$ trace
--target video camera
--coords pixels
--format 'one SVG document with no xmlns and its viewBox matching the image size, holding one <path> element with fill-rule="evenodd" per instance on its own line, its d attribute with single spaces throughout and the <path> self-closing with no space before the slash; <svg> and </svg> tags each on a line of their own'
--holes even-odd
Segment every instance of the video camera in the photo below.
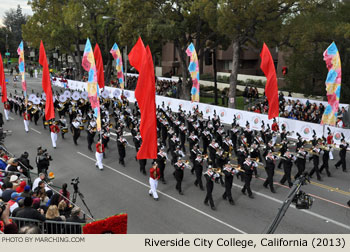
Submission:
<svg viewBox="0 0 350 252">
<path fill-rule="evenodd" d="M 313 203 L 314 199 L 313 197 L 309 195 L 302 191 L 299 191 L 294 197 L 292 201 L 296 206 L 297 209 L 310 209 Z"/>
<path fill-rule="evenodd" d="M 71 186 L 72 184 L 75 191 L 76 193 L 78 190 L 78 184 L 80 183 L 79 178 L 78 176 L 77 178 L 73 178 L 71 181 Z"/>
</svg>

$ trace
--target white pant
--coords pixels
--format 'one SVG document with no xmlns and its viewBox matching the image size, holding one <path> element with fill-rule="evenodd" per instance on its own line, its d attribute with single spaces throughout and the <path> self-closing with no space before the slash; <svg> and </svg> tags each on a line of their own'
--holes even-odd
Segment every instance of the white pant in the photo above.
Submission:
<svg viewBox="0 0 350 252">
<path fill-rule="evenodd" d="M 97 162 L 96 160 L 95 166 L 96 164 L 101 171 L 103 168 L 102 159 L 103 161 L 103 153 L 96 152 L 95 155 Z"/>
<path fill-rule="evenodd" d="M 277 136 L 272 136 L 272 144 L 275 145 L 277 140 Z"/>
<path fill-rule="evenodd" d="M 28 132 L 29 131 L 29 127 L 28 129 L 29 125 L 29 120 L 24 120 L 25 131 Z"/>
<path fill-rule="evenodd" d="M 149 194 L 152 194 L 154 199 L 157 199 L 158 198 L 157 189 L 158 184 L 158 180 L 154 180 L 154 179 L 150 177 L 149 180 L 150 185 L 151 189 L 149 190 Z"/>
<path fill-rule="evenodd" d="M 5 109 L 4 110 L 5 119 L 8 121 L 9 119 L 9 110 Z"/>
<path fill-rule="evenodd" d="M 34 70 L 34 77 L 37 78 L 38 78 L 38 71 L 36 70 Z"/>
<path fill-rule="evenodd" d="M 52 144 L 53 147 L 56 147 L 57 135 L 57 133 L 55 133 L 51 132 L 51 136 Z"/>
<path fill-rule="evenodd" d="M 334 160 L 334 156 L 333 155 L 332 150 L 330 150 L 329 155 L 330 160 Z"/>
</svg>

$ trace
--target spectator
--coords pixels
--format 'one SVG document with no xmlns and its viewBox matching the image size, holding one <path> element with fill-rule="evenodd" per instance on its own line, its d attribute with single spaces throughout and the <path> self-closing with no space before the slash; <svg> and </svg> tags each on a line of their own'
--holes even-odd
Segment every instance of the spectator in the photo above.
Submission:
<svg viewBox="0 0 350 252">
<path fill-rule="evenodd" d="M 6 182 L 4 186 L 4 189 L 2 194 L 2 198 L 4 202 L 8 202 L 11 198 L 12 193 L 16 191 L 14 190 L 13 189 L 13 184 L 10 182 Z"/>
<path fill-rule="evenodd" d="M 70 195 L 69 191 L 67 189 L 67 185 L 65 182 L 62 186 L 62 188 L 59 192 L 60 195 L 59 202 L 62 200 L 64 200 L 65 201 L 67 205 L 69 205 Z"/>
<path fill-rule="evenodd" d="M 18 234 L 42 234 L 42 232 L 39 227 L 33 224 L 29 224 L 24 226 L 19 229 Z"/>
<path fill-rule="evenodd" d="M 41 187 L 39 191 L 38 190 L 38 194 L 37 196 L 40 200 L 40 208 L 45 208 L 49 200 L 49 197 L 47 195 L 44 187 Z"/>
<path fill-rule="evenodd" d="M 60 216 L 60 214 L 56 205 L 51 205 L 48 209 L 46 213 L 46 220 L 61 222 L 65 221 L 65 217 L 64 216 Z M 62 225 L 58 224 L 47 223 L 47 228 L 46 232 L 49 234 L 59 234 L 64 233 Z"/>
<path fill-rule="evenodd" d="M 7 202 L 4 210 L 3 211 L 1 207 L 0 210 L 1 221 L 4 223 L 4 233 L 7 234 L 16 234 L 18 230 L 16 223 L 11 222 L 9 217 L 10 215 L 10 206 Z"/>
<path fill-rule="evenodd" d="M 76 206 L 76 207 L 73 208 L 71 212 L 71 216 L 65 221 L 70 222 L 81 223 L 85 223 L 85 220 L 84 220 L 79 217 L 81 212 L 80 208 Z M 72 227 L 67 230 L 67 233 L 78 234 L 82 233 L 81 226 L 70 226 Z"/>
<path fill-rule="evenodd" d="M 61 200 L 58 205 L 58 209 L 61 216 L 65 216 L 66 218 L 66 219 L 70 216 L 71 212 L 71 208 L 69 208 L 64 200 Z"/>
<path fill-rule="evenodd" d="M 18 207 L 13 210 L 11 214 L 12 217 L 16 217 L 18 210 L 19 212 L 22 208 L 23 210 L 24 204 L 24 198 L 22 197 L 21 196 L 17 203 L 18 205 Z"/>
<path fill-rule="evenodd" d="M 41 221 L 45 221 L 44 210 L 42 209 L 36 209 L 32 208 L 33 201 L 31 197 L 26 197 L 24 200 L 24 208 L 18 211 L 16 215 L 16 217 L 32 219 L 40 220 Z"/>
</svg>

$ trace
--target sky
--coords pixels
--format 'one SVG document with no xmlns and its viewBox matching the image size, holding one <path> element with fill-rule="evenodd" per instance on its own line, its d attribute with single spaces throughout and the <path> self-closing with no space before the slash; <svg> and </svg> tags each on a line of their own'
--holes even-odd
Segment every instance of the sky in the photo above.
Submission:
<svg viewBox="0 0 350 252">
<path fill-rule="evenodd" d="M 5 12 L 12 8 L 15 9 L 17 9 L 17 5 L 19 4 L 21 6 L 23 14 L 27 14 L 32 15 L 31 7 L 28 4 L 27 6 L 28 0 L 0 0 L 0 26 L 4 25 L 2 23 L 3 17 Z"/>
</svg>

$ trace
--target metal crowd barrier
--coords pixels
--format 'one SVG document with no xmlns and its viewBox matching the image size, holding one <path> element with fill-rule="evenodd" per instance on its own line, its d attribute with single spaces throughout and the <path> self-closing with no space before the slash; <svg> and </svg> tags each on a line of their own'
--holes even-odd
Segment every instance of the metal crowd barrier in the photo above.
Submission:
<svg viewBox="0 0 350 252">
<path fill-rule="evenodd" d="M 82 227 L 83 223 L 70 222 L 60 221 L 55 221 L 47 220 L 43 222 L 38 220 L 32 219 L 23 218 L 15 217 L 11 217 L 12 221 L 17 224 L 18 228 L 19 229 L 24 226 L 29 225 L 34 225 L 38 226 L 41 231 L 42 234 L 82 234 Z"/>
</svg>

